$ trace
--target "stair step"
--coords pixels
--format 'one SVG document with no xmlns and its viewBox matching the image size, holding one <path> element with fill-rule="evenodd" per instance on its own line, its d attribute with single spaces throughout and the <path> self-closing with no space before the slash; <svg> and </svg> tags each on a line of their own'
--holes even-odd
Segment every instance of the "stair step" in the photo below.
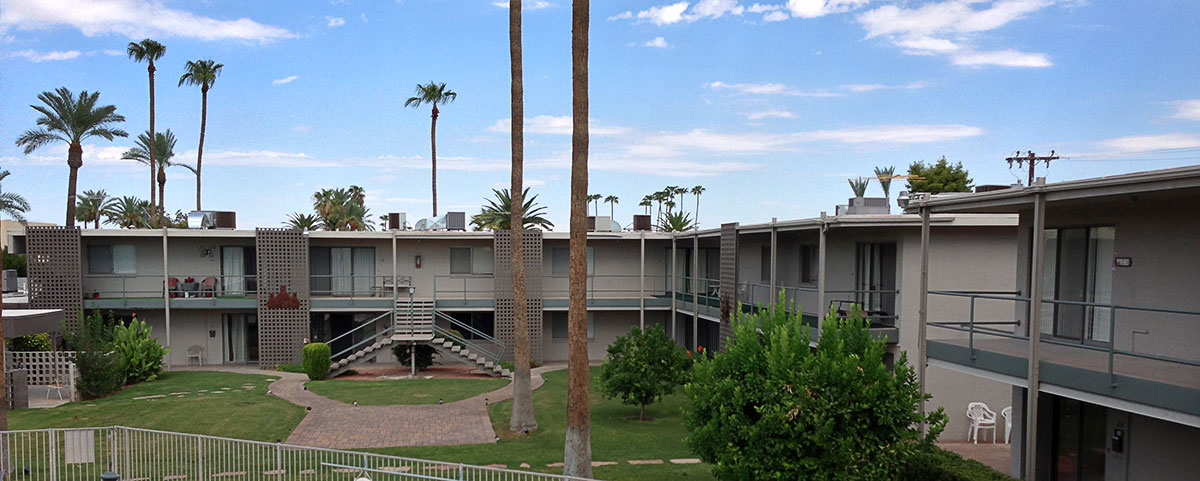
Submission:
<svg viewBox="0 0 1200 481">
<path fill-rule="evenodd" d="M 443 338 L 439 337 L 436 337 L 431 341 L 435 344 L 442 344 L 446 342 L 447 341 Z"/>
<path fill-rule="evenodd" d="M 471 354 L 467 355 L 467 358 L 473 361 L 477 359 L 478 359 L 479 355 L 475 353 L 469 353 Z"/>
<path fill-rule="evenodd" d="M 486 361 L 483 366 L 485 367 L 483 368 L 491 368 L 495 365 L 494 362 L 490 361 Z"/>
<path fill-rule="evenodd" d="M 463 350 L 462 346 L 456 345 L 451 344 L 453 343 L 446 343 L 452 345 L 448 346 L 443 346 L 450 348 L 451 351 L 457 353 Z"/>
</svg>

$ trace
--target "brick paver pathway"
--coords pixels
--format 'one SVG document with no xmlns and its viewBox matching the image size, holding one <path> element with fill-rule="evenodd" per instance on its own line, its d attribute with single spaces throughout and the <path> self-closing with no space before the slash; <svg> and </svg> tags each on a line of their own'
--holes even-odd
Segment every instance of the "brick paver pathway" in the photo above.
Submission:
<svg viewBox="0 0 1200 481">
<path fill-rule="evenodd" d="M 305 389 L 306 375 L 294 373 L 273 373 L 281 377 L 268 387 L 273 394 L 298 405 L 311 408 L 304 419 L 286 440 L 288 444 L 341 449 L 494 443 L 495 435 L 484 400 L 495 403 L 512 397 L 511 383 L 501 389 L 463 400 L 439 405 L 356 406 L 325 398 Z M 532 371 L 532 388 L 537 389 L 544 383 L 541 373 L 566 367 L 559 365 L 538 367 Z"/>
</svg>

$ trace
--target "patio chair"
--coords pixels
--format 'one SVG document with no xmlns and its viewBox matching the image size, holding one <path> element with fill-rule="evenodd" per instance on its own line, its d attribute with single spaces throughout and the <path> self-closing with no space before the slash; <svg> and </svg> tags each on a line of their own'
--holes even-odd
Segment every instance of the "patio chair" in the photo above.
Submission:
<svg viewBox="0 0 1200 481">
<path fill-rule="evenodd" d="M 70 388 L 68 387 L 66 375 L 57 374 L 52 377 L 52 382 L 47 386 L 46 399 L 49 400 L 52 392 L 56 393 L 59 400 L 64 400 L 63 396 L 63 392 Z"/>
<path fill-rule="evenodd" d="M 1005 443 L 1010 445 L 1010 438 L 1012 427 L 1012 408 L 1013 407 L 1009 406 L 1002 409 L 1001 414 L 1005 421 L 1006 434 L 1005 439 L 1006 439 Z"/>
<path fill-rule="evenodd" d="M 187 362 L 190 366 L 191 359 L 195 359 L 199 365 L 203 366 L 203 347 L 197 345 L 193 345 L 188 348 L 187 353 Z"/>
<path fill-rule="evenodd" d="M 201 297 L 214 297 L 215 295 L 216 287 L 218 282 L 216 278 L 210 276 L 202 280 L 201 287 Z"/>
<path fill-rule="evenodd" d="M 978 442 L 978 437 L 980 429 L 992 429 L 993 433 L 993 443 L 996 443 L 996 413 L 990 409 L 985 403 L 979 402 L 972 402 L 968 404 L 966 415 L 971 422 L 968 433 L 968 440 L 973 440 L 976 445 Z"/>
<path fill-rule="evenodd" d="M 174 298 L 179 297 L 180 289 L 180 282 L 178 278 L 171 277 L 167 279 L 168 296 Z"/>
</svg>

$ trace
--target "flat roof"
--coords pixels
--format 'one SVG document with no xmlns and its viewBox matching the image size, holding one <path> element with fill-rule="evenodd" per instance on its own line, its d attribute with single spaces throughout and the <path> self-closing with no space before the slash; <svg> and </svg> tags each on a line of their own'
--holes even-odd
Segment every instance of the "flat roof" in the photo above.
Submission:
<svg viewBox="0 0 1200 481">
<path fill-rule="evenodd" d="M 394 237 L 401 240 L 410 239 L 422 240 L 429 239 L 470 239 L 491 240 L 495 234 L 490 231 L 308 231 L 304 234 L 313 239 L 371 239 L 388 240 Z M 244 229 L 165 229 L 168 238 L 255 238 L 255 230 Z M 164 229 L 82 229 L 81 236 L 85 238 L 108 237 L 145 237 L 162 238 Z M 633 240 L 642 238 L 666 240 L 672 238 L 670 233 L 643 231 L 624 231 L 620 232 L 588 232 L 588 239 L 624 239 Z M 569 231 L 549 231 L 543 233 L 543 237 L 550 240 L 559 239 L 565 240 L 569 238 Z"/>
<path fill-rule="evenodd" d="M 818 217 L 761 223 L 738 225 L 738 234 L 755 233 L 769 233 L 773 229 L 780 232 L 810 230 L 819 230 L 822 225 L 832 228 L 902 228 L 921 227 L 921 216 L 914 214 L 895 214 L 879 215 L 845 214 L 843 215 Z M 1015 227 L 1018 222 L 1017 216 L 1010 214 L 940 214 L 931 216 L 931 225 L 965 227 L 969 226 L 984 227 Z M 720 228 L 714 228 L 678 234 L 681 237 L 720 237 Z"/>
<path fill-rule="evenodd" d="M 928 207 L 931 212 L 985 212 L 1000 213 L 1019 212 L 1033 202 L 1036 194 L 1044 194 L 1047 203 L 1122 195 L 1160 192 L 1184 189 L 1200 189 L 1200 165 L 1189 166 L 1043 184 L 979 193 L 938 194 L 922 199 L 913 199 L 907 207 L 907 211 L 915 211 L 922 207 Z"/>
</svg>

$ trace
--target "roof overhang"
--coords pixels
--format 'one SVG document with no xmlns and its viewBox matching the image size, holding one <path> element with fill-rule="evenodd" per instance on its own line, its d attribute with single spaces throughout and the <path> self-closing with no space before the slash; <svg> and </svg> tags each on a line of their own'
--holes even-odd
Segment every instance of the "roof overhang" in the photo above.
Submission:
<svg viewBox="0 0 1200 481">
<path fill-rule="evenodd" d="M 3 334 L 5 338 L 11 338 L 49 332 L 58 332 L 65 315 L 61 309 L 4 309 L 2 314 Z"/>
</svg>

